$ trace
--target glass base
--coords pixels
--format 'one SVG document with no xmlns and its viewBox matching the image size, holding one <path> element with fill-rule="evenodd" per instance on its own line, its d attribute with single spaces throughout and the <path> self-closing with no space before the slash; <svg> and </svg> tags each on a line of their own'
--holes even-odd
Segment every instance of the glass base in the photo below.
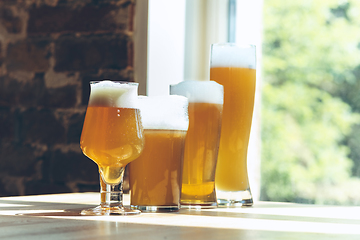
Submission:
<svg viewBox="0 0 360 240">
<path fill-rule="evenodd" d="M 181 202 L 181 209 L 196 210 L 206 209 L 210 209 L 217 208 L 217 203 L 215 202 L 201 203 L 185 202 Z"/>
<path fill-rule="evenodd" d="M 106 207 L 96 206 L 98 207 L 83 210 L 81 211 L 81 215 L 90 216 L 99 216 L 118 215 L 137 215 L 141 213 L 141 211 L 137 210 L 130 209 L 122 207 Z"/>
<path fill-rule="evenodd" d="M 225 191 L 217 190 L 216 192 L 217 196 L 217 200 L 218 206 L 229 207 L 239 207 L 244 206 L 248 207 L 253 205 L 253 201 L 250 189 L 246 189 L 248 190 L 232 192 L 233 191 Z"/>
<path fill-rule="evenodd" d="M 136 210 L 141 210 L 141 212 L 175 212 L 179 211 L 180 207 L 178 206 L 149 206 L 135 205 L 131 205 L 131 209 Z"/>
</svg>

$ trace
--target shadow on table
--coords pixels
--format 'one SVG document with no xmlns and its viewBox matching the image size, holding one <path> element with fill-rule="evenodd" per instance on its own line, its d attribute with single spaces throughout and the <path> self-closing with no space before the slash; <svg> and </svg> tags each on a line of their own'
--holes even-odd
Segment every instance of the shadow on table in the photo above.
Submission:
<svg viewBox="0 0 360 240">
<path fill-rule="evenodd" d="M 82 204 L 66 203 L 46 202 L 27 201 L 25 203 L 24 201 L 8 200 L 0 200 L 0 212 L 4 212 L 0 215 L 6 215 L 11 212 L 15 215 L 28 216 L 81 216 L 81 210 L 89 208 L 94 207 L 94 205 Z"/>
</svg>

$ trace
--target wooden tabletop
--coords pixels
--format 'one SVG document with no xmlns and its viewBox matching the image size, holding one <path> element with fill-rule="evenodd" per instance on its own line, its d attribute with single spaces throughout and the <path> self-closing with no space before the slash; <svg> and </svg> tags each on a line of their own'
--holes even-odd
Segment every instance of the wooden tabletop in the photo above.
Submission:
<svg viewBox="0 0 360 240">
<path fill-rule="evenodd" d="M 254 240 L 261 239 L 304 239 L 308 240 L 317 239 L 360 239 L 360 207 L 323 206 L 268 202 L 255 202 L 254 207 L 232 208 L 220 208 L 197 211 L 181 209 L 178 213 L 145 213 L 135 216 L 80 216 L 78 210 L 98 205 L 100 198 L 99 193 L 76 193 L 74 194 L 65 194 L 13 197 L 6 197 L 0 198 L 0 239 L 89 239 L 250 239 Z M 129 196 L 125 194 L 125 204 L 129 204 Z"/>
</svg>

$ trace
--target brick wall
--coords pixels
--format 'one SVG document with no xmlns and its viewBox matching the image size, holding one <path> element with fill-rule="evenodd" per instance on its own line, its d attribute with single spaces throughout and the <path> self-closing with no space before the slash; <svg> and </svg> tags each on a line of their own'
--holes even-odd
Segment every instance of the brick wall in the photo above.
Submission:
<svg viewBox="0 0 360 240">
<path fill-rule="evenodd" d="M 135 0 L 8 0 L 0 1 L 0 196 L 87 191 L 99 191 L 99 184 L 97 166 L 82 154 L 79 145 L 80 136 L 89 94 L 89 80 L 112 79 L 133 81 L 133 70 L 132 66 L 133 52 L 132 26 Z"/>
</svg>

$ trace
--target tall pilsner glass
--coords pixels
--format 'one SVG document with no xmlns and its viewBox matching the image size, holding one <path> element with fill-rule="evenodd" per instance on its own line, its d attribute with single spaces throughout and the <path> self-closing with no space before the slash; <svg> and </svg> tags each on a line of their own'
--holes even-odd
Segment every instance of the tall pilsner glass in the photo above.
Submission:
<svg viewBox="0 0 360 240">
<path fill-rule="evenodd" d="M 144 141 L 142 125 L 140 119 L 140 113 L 137 107 L 137 94 L 138 84 L 136 83 L 107 81 L 90 82 L 91 91 L 80 141 L 81 148 L 84 154 L 98 164 L 100 175 L 101 199 L 100 206 L 90 209 L 82 210 L 81 215 L 118 215 L 139 214 L 139 211 L 124 208 L 122 201 L 122 186 L 124 169 L 127 164 L 140 156 L 144 146 Z"/>
<path fill-rule="evenodd" d="M 210 79 L 215 81 L 224 86 L 224 99 L 222 125 L 219 152 L 215 180 L 216 192 L 219 205 L 234 206 L 251 206 L 253 202 L 248 179 L 247 166 L 247 154 L 253 111 L 256 80 L 256 54 L 255 46 L 251 45 L 239 45 L 231 43 L 213 44 L 211 48 L 210 73 Z"/>
</svg>

